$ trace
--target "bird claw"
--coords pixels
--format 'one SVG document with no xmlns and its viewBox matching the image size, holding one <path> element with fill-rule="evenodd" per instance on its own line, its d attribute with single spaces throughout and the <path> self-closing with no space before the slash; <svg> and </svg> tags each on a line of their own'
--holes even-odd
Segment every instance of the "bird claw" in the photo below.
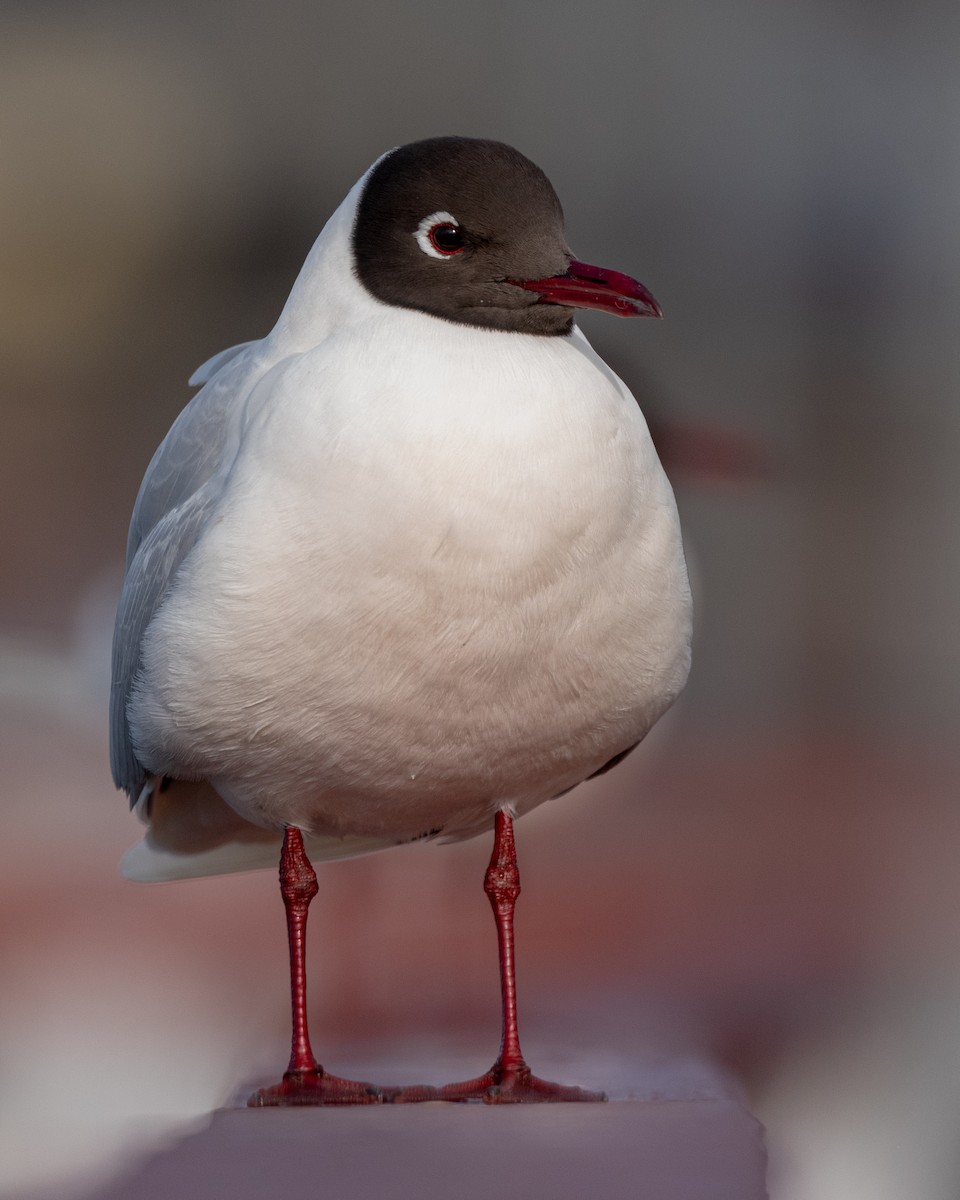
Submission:
<svg viewBox="0 0 960 1200">
<path fill-rule="evenodd" d="M 444 1086 L 438 1089 L 437 1099 L 452 1102 L 482 1102 L 486 1104 L 552 1103 L 565 1102 L 604 1102 L 608 1099 L 604 1092 L 593 1092 L 574 1086 L 564 1085 L 540 1079 L 525 1064 L 519 1068 L 505 1069 L 498 1063 L 485 1074 L 474 1079 Z"/>
<path fill-rule="evenodd" d="M 382 1088 L 372 1084 L 344 1079 L 319 1069 L 306 1071 L 287 1071 L 279 1084 L 259 1089 L 251 1095 L 247 1102 L 247 1107 L 341 1106 L 391 1103 L 402 1088 Z"/>
</svg>

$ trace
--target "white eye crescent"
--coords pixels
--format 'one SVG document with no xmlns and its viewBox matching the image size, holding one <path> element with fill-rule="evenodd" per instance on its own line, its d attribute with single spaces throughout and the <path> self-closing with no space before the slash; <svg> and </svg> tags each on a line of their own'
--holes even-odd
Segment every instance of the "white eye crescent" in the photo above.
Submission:
<svg viewBox="0 0 960 1200">
<path fill-rule="evenodd" d="M 414 235 L 421 250 L 426 254 L 437 259 L 448 259 L 463 251 L 465 240 L 459 222 L 447 211 L 438 211 L 422 219 L 419 223 Z"/>
</svg>

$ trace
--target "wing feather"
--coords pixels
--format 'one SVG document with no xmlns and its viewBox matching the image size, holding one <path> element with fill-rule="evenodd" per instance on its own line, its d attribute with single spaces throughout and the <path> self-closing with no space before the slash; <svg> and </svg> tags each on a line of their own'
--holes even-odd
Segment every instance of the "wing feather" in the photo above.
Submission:
<svg viewBox="0 0 960 1200">
<path fill-rule="evenodd" d="M 138 761 L 130 737 L 126 707 L 140 666 L 143 635 L 170 589 L 179 568 L 199 540 L 218 503 L 225 478 L 239 447 L 250 393 L 251 357 L 246 353 L 255 343 L 248 343 L 215 357 L 197 373 L 212 379 L 181 412 L 148 466 L 134 507 L 127 544 L 126 570 L 114 634 L 110 721 L 111 768 L 116 785 L 127 792 L 134 804 L 148 776 L 144 766 Z"/>
<path fill-rule="evenodd" d="M 122 591 L 114 634 L 110 721 L 111 768 L 116 786 L 126 791 L 134 804 L 147 778 L 147 771 L 137 758 L 131 741 L 127 713 L 127 706 L 140 663 L 143 638 L 147 628 L 169 589 L 177 570 L 200 538 L 219 496 L 219 490 L 207 484 L 166 513 L 140 544 L 129 567 Z"/>
</svg>

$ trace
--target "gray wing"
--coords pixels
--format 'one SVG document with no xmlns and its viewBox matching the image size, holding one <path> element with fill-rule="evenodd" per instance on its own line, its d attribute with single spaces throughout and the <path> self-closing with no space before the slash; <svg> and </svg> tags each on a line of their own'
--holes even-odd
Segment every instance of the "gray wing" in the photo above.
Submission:
<svg viewBox="0 0 960 1200">
<path fill-rule="evenodd" d="M 128 569 L 121 595 L 114 634 L 110 718 L 110 745 L 111 767 L 116 786 L 126 791 L 134 804 L 147 780 L 147 772 L 136 756 L 131 742 L 127 714 L 127 705 L 140 664 L 143 639 L 146 629 L 166 595 L 177 570 L 199 539 L 219 498 L 220 489 L 207 484 L 166 513 L 141 542 Z"/>
<path fill-rule="evenodd" d="M 168 592 L 177 571 L 203 533 L 220 498 L 224 478 L 239 449 L 246 408 L 249 365 L 242 353 L 247 347 L 238 347 L 210 361 L 226 369 L 213 371 L 216 376 L 183 410 L 156 452 L 144 476 L 132 516 L 127 547 L 126 570 L 114 634 L 110 719 L 110 756 L 114 782 L 135 801 L 148 775 L 136 756 L 130 738 L 126 708 L 140 664 L 144 633 Z"/>
<path fill-rule="evenodd" d="M 199 367 L 191 376 L 188 382 L 191 387 L 200 386 L 209 382 L 227 363 L 256 343 L 251 341 L 236 345 L 214 355 Z"/>
<path fill-rule="evenodd" d="M 244 411 L 248 362 L 240 357 L 246 345 L 222 353 L 229 357 L 229 364 L 196 395 L 180 414 L 154 455 L 145 473 L 134 507 L 128 536 L 126 568 L 129 573 L 139 547 L 150 532 L 166 515 L 232 462 L 239 444 Z M 216 356 L 190 378 L 196 379 L 222 356 Z"/>
</svg>

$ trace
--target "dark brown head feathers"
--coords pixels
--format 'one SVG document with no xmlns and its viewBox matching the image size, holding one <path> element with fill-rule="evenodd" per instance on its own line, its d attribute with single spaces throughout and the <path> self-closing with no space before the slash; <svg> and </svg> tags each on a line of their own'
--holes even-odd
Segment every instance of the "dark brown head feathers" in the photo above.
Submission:
<svg viewBox="0 0 960 1200">
<path fill-rule="evenodd" d="M 555 335 L 568 333 L 573 321 L 573 308 L 539 302 L 537 295 L 505 281 L 563 275 L 572 256 L 565 243 L 561 205 L 548 179 L 535 164 L 511 147 L 499 142 L 446 136 L 403 146 L 386 155 L 370 173 L 359 202 L 353 235 L 356 276 L 373 296 L 389 304 L 420 310 L 450 321 L 524 333 Z"/>
</svg>

